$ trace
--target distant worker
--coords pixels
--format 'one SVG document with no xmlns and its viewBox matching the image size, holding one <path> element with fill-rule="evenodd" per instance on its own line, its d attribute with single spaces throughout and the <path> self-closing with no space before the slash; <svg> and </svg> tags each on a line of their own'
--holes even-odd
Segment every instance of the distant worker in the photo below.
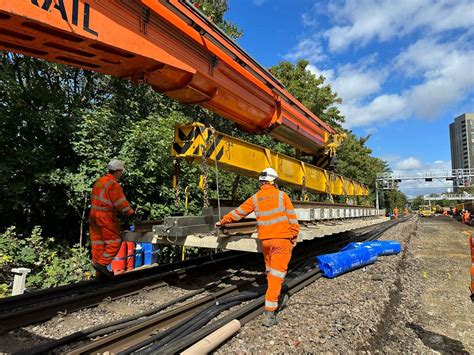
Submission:
<svg viewBox="0 0 474 355">
<path fill-rule="evenodd" d="M 393 210 L 394 217 L 397 221 L 398 220 L 399 210 L 396 206 Z"/>
<path fill-rule="evenodd" d="M 470 224 L 470 211 L 468 210 L 466 210 L 463 215 L 463 223 L 468 224 Z"/>
<path fill-rule="evenodd" d="M 443 216 L 448 216 L 448 212 L 445 208 L 443 211 Z"/>
<path fill-rule="evenodd" d="M 409 212 L 408 208 L 406 206 L 404 209 L 404 216 L 408 216 Z"/>
<path fill-rule="evenodd" d="M 117 212 L 129 216 L 135 213 L 130 206 L 118 182 L 125 170 L 123 161 L 114 159 L 108 163 L 108 174 L 100 178 L 94 183 L 91 196 L 91 210 L 89 218 L 90 226 L 90 236 L 92 247 L 92 265 L 98 272 L 98 276 L 109 278 L 113 276 L 113 273 L 107 269 L 107 265 L 111 263 L 121 247 L 121 239 L 119 222 L 117 216 Z"/>
<path fill-rule="evenodd" d="M 455 217 L 457 213 L 457 208 L 456 207 L 452 207 L 452 213 L 453 217 Z"/>
<path fill-rule="evenodd" d="M 291 256 L 292 249 L 296 244 L 299 228 L 299 224 L 291 201 L 287 194 L 275 187 L 275 181 L 278 177 L 277 172 L 272 168 L 265 168 L 258 177 L 261 184 L 260 190 L 236 209 L 224 216 L 216 226 L 238 221 L 254 211 L 257 220 L 258 236 L 261 242 L 266 268 L 268 286 L 265 297 L 265 308 L 263 325 L 270 327 L 278 323 L 275 312 L 283 307 L 287 300 L 287 295 L 280 297 L 281 290 Z"/>
</svg>

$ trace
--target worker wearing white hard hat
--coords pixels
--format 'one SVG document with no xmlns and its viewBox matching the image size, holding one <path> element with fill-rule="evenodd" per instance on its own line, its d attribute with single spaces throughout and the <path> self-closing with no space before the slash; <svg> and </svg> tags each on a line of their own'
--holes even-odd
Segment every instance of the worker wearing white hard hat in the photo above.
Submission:
<svg viewBox="0 0 474 355">
<path fill-rule="evenodd" d="M 261 184 L 260 190 L 241 205 L 223 217 L 216 226 L 238 221 L 254 211 L 257 222 L 258 235 L 262 248 L 266 267 L 268 288 L 265 297 L 265 308 L 263 325 L 270 327 L 277 324 L 276 312 L 286 303 L 288 295 L 280 296 L 281 290 L 291 256 L 292 248 L 296 243 L 299 230 L 299 224 L 291 201 L 287 194 L 277 188 L 274 183 L 278 178 L 278 174 L 273 168 L 269 167 L 261 172 L 258 178 Z"/>
<path fill-rule="evenodd" d="M 135 213 L 128 202 L 118 181 L 125 170 L 125 165 L 122 160 L 114 159 L 107 164 L 108 173 L 100 178 L 94 183 L 91 196 L 91 210 L 89 219 L 90 223 L 90 236 L 92 248 L 92 264 L 97 271 L 99 276 L 106 277 L 112 277 L 114 273 L 107 270 L 107 265 L 111 263 L 121 246 L 121 239 L 120 228 L 117 215 L 119 213 L 129 216 Z"/>
<path fill-rule="evenodd" d="M 122 160 L 114 159 L 110 161 L 107 166 L 108 170 L 113 172 L 114 171 L 119 171 L 117 170 L 125 171 L 125 166 L 123 161 Z"/>
<path fill-rule="evenodd" d="M 277 173 L 273 168 L 270 167 L 265 169 L 260 173 L 259 177 L 259 181 L 262 182 L 268 182 L 272 183 L 278 178 L 278 174 Z"/>
</svg>

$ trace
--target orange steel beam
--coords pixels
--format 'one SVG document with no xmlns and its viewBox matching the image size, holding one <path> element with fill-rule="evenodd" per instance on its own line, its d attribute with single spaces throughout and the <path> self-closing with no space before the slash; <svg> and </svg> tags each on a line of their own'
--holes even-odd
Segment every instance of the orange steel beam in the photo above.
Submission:
<svg viewBox="0 0 474 355">
<path fill-rule="evenodd" d="M 334 130 L 315 115 L 284 89 L 283 85 L 239 47 L 186 0 L 0 0 L 0 49 L 19 53 L 136 81 L 148 82 L 155 90 L 183 103 L 198 104 L 233 121 L 243 130 L 253 133 L 266 133 L 306 153 L 319 154 Z"/>
</svg>

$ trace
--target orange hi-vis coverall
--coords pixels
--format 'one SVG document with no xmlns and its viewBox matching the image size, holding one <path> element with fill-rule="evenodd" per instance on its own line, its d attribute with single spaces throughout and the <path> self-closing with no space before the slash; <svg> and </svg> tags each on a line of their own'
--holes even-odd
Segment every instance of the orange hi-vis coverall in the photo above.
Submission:
<svg viewBox="0 0 474 355">
<path fill-rule="evenodd" d="M 470 220 L 470 212 L 467 210 L 466 210 L 463 216 L 463 223 L 468 224 L 469 224 Z"/>
<path fill-rule="evenodd" d="M 397 207 L 396 206 L 393 210 L 394 216 L 397 221 L 398 219 L 399 211 Z"/>
<path fill-rule="evenodd" d="M 266 268 L 268 286 L 265 298 L 265 310 L 270 311 L 275 311 L 278 307 L 278 299 L 280 295 L 282 284 L 286 275 L 290 259 L 293 246 L 292 241 L 296 240 L 299 230 L 299 224 L 292 204 L 287 194 L 278 190 L 275 186 L 268 184 L 264 184 L 258 192 L 248 199 L 240 206 L 223 217 L 220 224 L 224 224 L 238 221 L 252 212 L 255 212 L 257 222 L 258 236 L 261 241 Z"/>
<path fill-rule="evenodd" d="M 107 174 L 96 181 L 93 187 L 91 197 L 91 210 L 89 218 L 90 226 L 90 236 L 92 247 L 92 260 L 104 266 L 110 264 L 112 260 L 119 251 L 121 244 L 120 228 L 117 216 L 117 212 L 127 215 L 132 215 L 134 212 L 127 200 L 120 185 L 116 180 L 113 175 Z"/>
</svg>

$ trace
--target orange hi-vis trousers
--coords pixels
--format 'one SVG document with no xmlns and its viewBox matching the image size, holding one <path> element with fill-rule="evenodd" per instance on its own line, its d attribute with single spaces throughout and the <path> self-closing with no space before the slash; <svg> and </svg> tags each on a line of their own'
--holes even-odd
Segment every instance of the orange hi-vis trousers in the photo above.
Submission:
<svg viewBox="0 0 474 355">
<path fill-rule="evenodd" d="M 98 214 L 91 212 L 89 221 L 90 223 L 90 236 L 92 247 L 92 261 L 96 262 L 104 266 L 110 264 L 118 252 L 120 248 L 122 240 L 121 239 L 120 228 L 118 219 L 114 212 L 102 212 Z"/>
<path fill-rule="evenodd" d="M 280 295 L 282 284 L 286 275 L 291 257 L 291 253 L 293 247 L 290 239 L 283 239 L 267 239 L 261 240 L 263 253 L 266 267 L 268 288 L 265 297 L 265 310 L 270 311 L 275 311 L 278 307 L 278 299 Z"/>
</svg>

